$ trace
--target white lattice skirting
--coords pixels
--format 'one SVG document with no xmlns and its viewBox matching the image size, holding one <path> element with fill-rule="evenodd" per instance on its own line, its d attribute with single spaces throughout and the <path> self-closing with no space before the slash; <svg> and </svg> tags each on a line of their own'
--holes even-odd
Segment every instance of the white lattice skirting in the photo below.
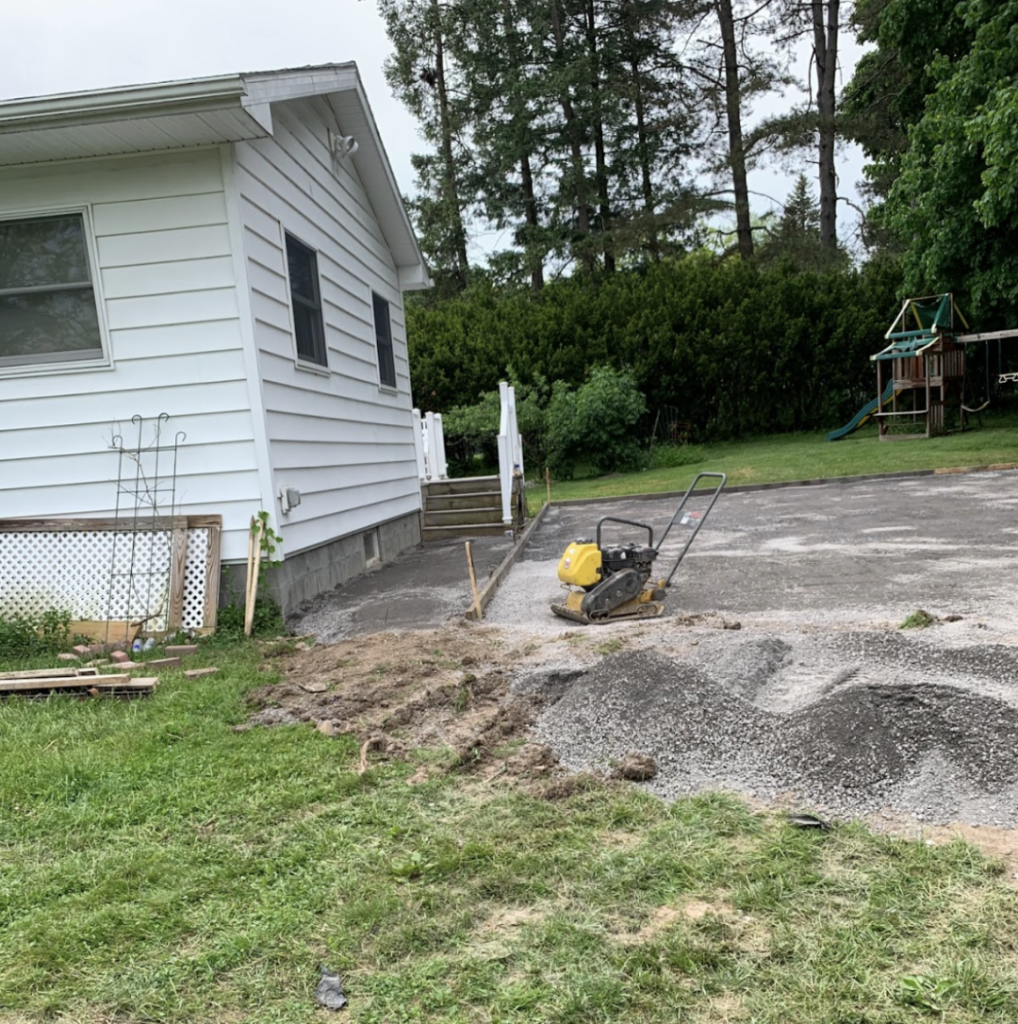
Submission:
<svg viewBox="0 0 1018 1024">
<path fill-rule="evenodd" d="M 220 516 L 165 518 L 151 521 L 134 530 L 112 520 L 0 520 L 0 616 L 22 615 L 35 618 L 51 608 L 69 613 L 72 620 L 141 622 L 146 631 L 204 630 L 214 627 L 218 595 Z"/>
</svg>

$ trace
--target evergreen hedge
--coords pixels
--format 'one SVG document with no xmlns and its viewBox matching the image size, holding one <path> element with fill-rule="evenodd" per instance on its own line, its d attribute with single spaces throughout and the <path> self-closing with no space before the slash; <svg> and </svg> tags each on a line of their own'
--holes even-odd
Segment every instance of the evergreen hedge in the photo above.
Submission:
<svg viewBox="0 0 1018 1024">
<path fill-rule="evenodd" d="M 812 272 L 785 265 L 774 268 L 699 253 L 596 279 L 579 275 L 550 284 L 540 293 L 502 292 L 483 279 L 460 296 L 433 303 L 424 297 L 407 300 L 407 319 L 415 403 L 424 410 L 443 411 L 475 402 L 510 371 L 523 383 L 562 380 L 578 388 L 598 364 L 630 370 L 651 411 L 675 406 L 697 441 L 838 426 L 876 394 L 875 373 L 868 357 L 883 347 L 883 335 L 898 309 L 899 266 L 889 261 L 874 261 L 858 269 Z"/>
</svg>

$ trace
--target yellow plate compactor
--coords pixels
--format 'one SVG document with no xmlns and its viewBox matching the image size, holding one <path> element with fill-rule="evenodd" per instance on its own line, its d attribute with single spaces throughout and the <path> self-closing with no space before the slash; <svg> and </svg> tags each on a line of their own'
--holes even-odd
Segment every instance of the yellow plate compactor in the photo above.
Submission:
<svg viewBox="0 0 1018 1024">
<path fill-rule="evenodd" d="M 705 472 L 697 475 L 685 494 L 656 546 L 653 528 L 648 524 L 612 517 L 604 517 L 597 523 L 596 540 L 579 539 L 568 546 L 558 564 L 558 577 L 568 589 L 565 603 L 551 605 L 554 614 L 581 623 L 603 623 L 622 618 L 652 618 L 663 614 L 666 594 L 678 567 L 710 512 L 726 483 L 726 474 Z M 688 528 L 688 534 L 666 578 L 652 579 L 653 565 L 672 529 L 677 526 Z M 647 533 L 647 544 L 602 545 L 602 528 L 608 522 L 636 528 Z M 717 481 L 712 490 L 705 488 L 699 493 L 709 496 L 706 508 L 695 511 L 686 508 L 687 504 L 702 479 Z"/>
</svg>

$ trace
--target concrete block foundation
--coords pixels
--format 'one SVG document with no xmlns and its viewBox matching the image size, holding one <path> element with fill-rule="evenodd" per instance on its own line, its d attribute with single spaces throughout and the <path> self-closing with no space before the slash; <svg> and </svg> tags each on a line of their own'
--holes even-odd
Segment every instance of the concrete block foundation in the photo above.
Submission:
<svg viewBox="0 0 1018 1024">
<path fill-rule="evenodd" d="M 281 608 L 284 616 L 292 614 L 302 603 L 338 586 L 378 564 L 390 561 L 403 552 L 421 543 L 420 513 L 414 512 L 356 533 L 287 556 L 269 575 L 269 591 Z M 246 565 L 230 564 L 222 566 L 221 604 L 242 604 L 246 587 Z"/>
</svg>

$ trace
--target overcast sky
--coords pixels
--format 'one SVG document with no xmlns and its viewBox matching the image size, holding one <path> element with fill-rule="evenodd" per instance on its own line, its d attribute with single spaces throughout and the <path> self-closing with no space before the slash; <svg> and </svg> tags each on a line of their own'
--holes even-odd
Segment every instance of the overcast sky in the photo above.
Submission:
<svg viewBox="0 0 1018 1024">
<path fill-rule="evenodd" d="M 390 47 L 373 0 L 94 0 L 33 0 L 16 4 L 6 0 L 0 37 L 0 99 L 205 76 L 356 60 L 400 188 L 409 193 L 414 183 L 409 154 L 421 147 L 414 120 L 390 94 L 381 69 Z M 791 187 L 791 178 L 784 172 L 764 169 L 751 175 L 750 187 L 783 201 Z M 857 202 L 855 183 L 861 175 L 862 158 L 853 146 L 839 157 L 840 190 Z M 857 51 L 847 33 L 842 40 L 844 81 L 849 79 Z M 839 203 L 839 227 L 845 236 L 856 218 Z M 753 197 L 754 211 L 762 212 L 770 207 L 765 199 Z M 478 251 L 497 244 L 496 237 L 479 241 Z M 803 171 L 812 178 L 814 169 L 804 164 Z M 806 57 L 798 73 L 806 76 Z"/>
</svg>

